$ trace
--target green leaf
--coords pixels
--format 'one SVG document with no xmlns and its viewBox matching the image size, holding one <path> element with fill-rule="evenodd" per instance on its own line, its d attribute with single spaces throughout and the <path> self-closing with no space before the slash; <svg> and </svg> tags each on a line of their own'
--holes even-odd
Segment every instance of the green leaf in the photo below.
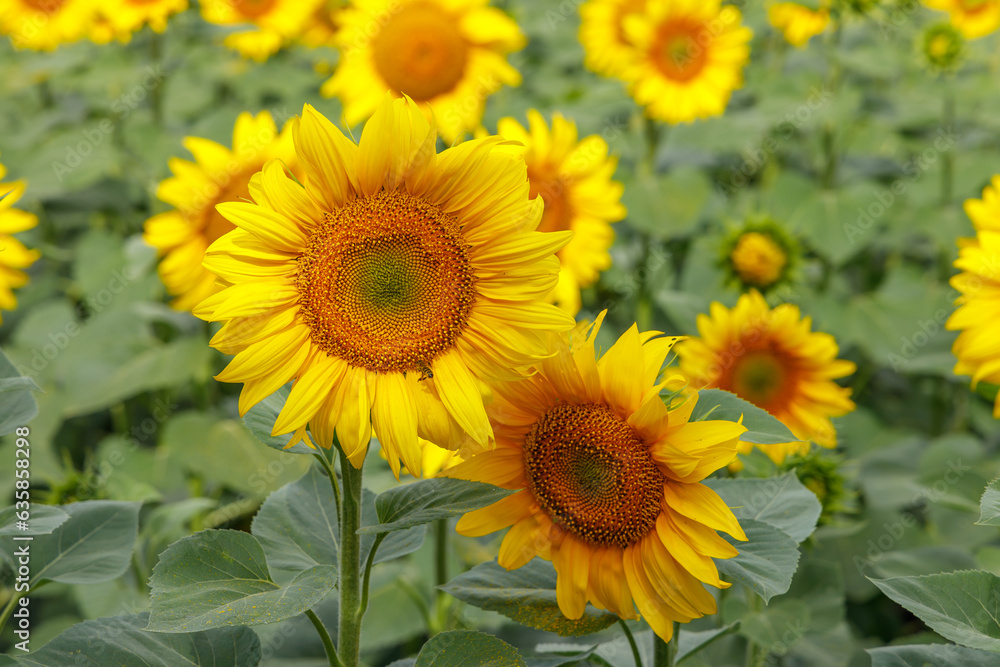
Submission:
<svg viewBox="0 0 1000 667">
<path fill-rule="evenodd" d="M 3 410 L 0 416 L 0 436 L 14 432 L 16 428 L 26 425 L 38 412 L 37 404 L 31 392 L 38 389 L 36 383 L 31 378 L 23 377 L 6 355 L 0 349 L 0 401 L 3 405 Z"/>
<path fill-rule="evenodd" d="M 557 633 L 562 636 L 579 636 L 594 633 L 611 625 L 617 621 L 616 615 L 587 605 L 583 617 L 577 620 L 567 619 L 559 609 L 556 596 L 556 572 L 552 563 L 536 558 L 520 568 L 508 572 L 495 561 L 483 563 L 456 577 L 440 588 L 462 601 L 480 608 L 500 613 L 517 622 L 538 629 Z"/>
<path fill-rule="evenodd" d="M 438 633 L 423 646 L 417 657 L 415 667 L 467 667 L 472 664 L 481 667 L 527 667 L 516 648 L 493 636 L 479 632 L 463 630 Z"/>
<path fill-rule="evenodd" d="M 752 519 L 739 521 L 748 538 L 748 542 L 740 542 L 729 536 L 723 536 L 739 550 L 738 556 L 727 559 L 719 559 L 715 561 L 720 572 L 749 587 L 767 602 L 774 596 L 782 594 L 788 590 L 797 566 L 799 555 L 796 543 L 787 533 L 767 523 Z"/>
<path fill-rule="evenodd" d="M 200 532 L 176 542 L 163 552 L 150 580 L 151 597 L 151 614 L 148 630 L 162 632 L 188 632 L 224 626 L 253 625 L 276 623 L 304 612 L 324 599 L 336 584 L 336 569 L 328 566 L 315 566 L 299 574 L 285 587 L 278 586 L 269 578 L 264 550 L 253 536 L 243 532 L 226 530 L 211 530 Z"/>
<path fill-rule="evenodd" d="M 800 441 L 783 423 L 764 410 L 727 391 L 716 389 L 707 389 L 698 391 L 698 400 L 691 417 L 691 421 L 710 420 L 722 420 L 736 422 L 743 418 L 743 424 L 748 430 L 739 437 L 741 441 L 756 444 L 776 444 Z"/>
<path fill-rule="evenodd" d="M 913 645 L 895 646 L 867 649 L 872 661 L 872 667 L 923 667 L 943 665 L 951 665 L 965 667 L 995 667 L 997 663 L 996 654 L 951 644 L 927 644 L 925 645 Z"/>
<path fill-rule="evenodd" d="M 1000 653 L 1000 577 L 988 572 L 971 570 L 911 577 L 898 577 L 871 581 L 890 598 L 917 616 L 933 630 L 944 637 L 961 645 Z"/>
<path fill-rule="evenodd" d="M 740 626 L 740 622 L 738 621 L 719 628 L 703 631 L 696 631 L 680 630 L 678 636 L 678 647 L 674 662 L 678 664 L 705 648 L 720 638 L 737 630 Z"/>
<path fill-rule="evenodd" d="M 61 507 L 70 517 L 49 534 L 36 536 L 30 543 L 15 541 L 10 537 L 0 537 L 0 552 L 12 564 L 15 550 L 25 544 L 30 544 L 31 562 L 31 588 L 45 580 L 74 584 L 96 583 L 119 577 L 128 568 L 138 531 L 139 503 L 110 501 L 84 501 Z"/>
<path fill-rule="evenodd" d="M 197 665 L 201 667 L 257 667 L 261 657 L 261 646 L 257 635 L 247 627 L 223 628 L 185 634 L 158 634 L 144 630 L 149 613 L 121 616 L 84 621 L 67 629 L 35 652 L 16 656 L 17 664 L 33 667 L 106 667 L 111 664 L 120 667 L 176 667 L 180 665 Z"/>
<path fill-rule="evenodd" d="M 276 422 L 277 418 L 287 399 L 290 389 L 290 385 L 286 385 L 250 409 L 243 418 L 243 422 L 254 438 L 271 448 L 286 452 L 298 454 L 313 454 L 317 452 L 303 442 L 299 442 L 293 447 L 285 449 L 291 438 L 290 434 L 272 437 L 271 432 Z"/>
<path fill-rule="evenodd" d="M 69 519 L 69 515 L 58 506 L 46 505 L 31 503 L 29 512 L 28 525 L 28 530 L 19 530 L 16 525 L 18 512 L 13 505 L 0 510 L 0 536 L 27 535 L 35 536 L 49 534 Z"/>
<path fill-rule="evenodd" d="M 719 494 L 742 524 L 745 519 L 752 519 L 769 524 L 781 530 L 800 543 L 812 534 L 822 510 L 821 505 L 814 493 L 801 484 L 793 471 L 780 476 L 762 479 L 708 479 L 703 482 Z"/>
<path fill-rule="evenodd" d="M 996 526 L 1000 526 L 1000 478 L 989 483 L 984 492 L 980 501 L 981 515 L 976 525 Z"/>
<path fill-rule="evenodd" d="M 378 495 L 375 502 L 379 524 L 362 528 L 358 533 L 369 534 L 396 531 L 428 523 L 438 519 L 456 516 L 488 506 L 516 492 L 484 483 L 448 478 L 437 478 L 424 480 L 395 487 Z"/>
</svg>

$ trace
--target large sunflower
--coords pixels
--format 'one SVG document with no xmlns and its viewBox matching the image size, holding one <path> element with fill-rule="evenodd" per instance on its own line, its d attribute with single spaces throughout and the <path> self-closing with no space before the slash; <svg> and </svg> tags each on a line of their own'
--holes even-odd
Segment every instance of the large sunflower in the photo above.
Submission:
<svg viewBox="0 0 1000 667">
<path fill-rule="evenodd" d="M 836 432 L 829 418 L 849 413 L 855 406 L 849 397 L 850 389 L 838 386 L 833 380 L 854 373 L 854 362 L 836 359 L 839 348 L 831 335 L 811 331 L 811 318 L 801 316 L 798 307 L 784 303 L 771 310 L 760 293 L 754 290 L 742 296 L 732 311 L 717 302 L 711 304 L 710 316 L 699 315 L 697 324 L 700 337 L 685 341 L 676 347 L 682 373 L 697 387 L 719 388 L 733 393 L 765 410 L 784 423 L 801 442 L 761 447 L 774 461 L 781 462 L 789 453 L 807 453 L 810 439 L 825 447 L 836 446 Z"/>
<path fill-rule="evenodd" d="M 581 22 L 579 32 L 579 39 L 585 50 L 585 66 L 598 74 L 605 76 L 621 76 L 627 67 L 635 58 L 635 49 L 625 32 L 623 23 L 626 16 L 643 14 L 647 0 L 589 0 L 580 7 Z"/>
<path fill-rule="evenodd" d="M 558 574 L 556 599 L 563 614 L 572 619 L 580 618 L 588 601 L 625 619 L 635 619 L 637 610 L 661 638 L 670 640 L 673 621 L 685 622 L 716 611 L 715 601 L 702 582 L 724 589 L 712 558 L 734 557 L 738 551 L 715 532 L 720 529 L 741 540 L 747 539 L 732 512 L 712 490 L 698 482 L 734 459 L 743 425 L 722 421 L 688 422 L 698 394 L 689 391 L 671 410 L 659 395 L 680 378 L 662 379 L 659 371 L 676 338 L 663 337 L 657 332 L 639 333 L 634 325 L 597 361 L 594 342 L 603 314 L 587 336 L 586 325 L 577 328 L 570 343 L 539 365 L 539 373 L 522 382 L 496 388 L 496 401 L 489 407 L 497 440 L 497 449 L 477 455 L 445 472 L 447 476 L 489 483 L 519 491 L 488 507 L 463 515 L 456 528 L 463 535 L 480 536 L 511 526 L 499 551 L 499 563 L 508 570 L 520 567 L 537 555 L 553 561 Z"/>
<path fill-rule="evenodd" d="M 544 203 L 543 217 L 538 231 L 574 230 L 574 237 L 559 253 L 562 270 L 553 298 L 567 312 L 574 314 L 580 310 L 580 289 L 593 284 L 601 271 L 609 267 L 612 262 L 608 250 L 614 239 L 614 233 L 609 224 L 625 217 L 626 211 L 620 200 L 623 190 L 622 185 L 611 180 L 618 160 L 608 156 L 608 145 L 600 136 L 591 135 L 578 142 L 576 125 L 558 114 L 553 115 L 551 131 L 538 111 L 528 111 L 530 131 L 512 118 L 502 118 L 498 124 L 498 133 L 506 139 L 517 141 L 522 145 L 509 148 L 525 157 L 532 197 L 540 196 Z"/>
<path fill-rule="evenodd" d="M 991 185 L 984 188 L 982 200 L 971 199 L 965 202 L 965 209 L 975 226 L 978 235 L 973 239 L 959 240 L 960 253 L 954 265 L 963 272 L 952 278 L 951 285 L 962 294 L 957 301 L 960 306 L 945 324 L 947 329 L 961 331 L 953 346 L 953 352 L 958 359 L 954 372 L 960 375 L 971 375 L 973 387 L 981 381 L 1000 385 L 1000 175 L 993 177 Z M 994 417 L 1000 418 L 1000 394 L 994 404 Z"/>
<path fill-rule="evenodd" d="M 160 199 L 172 205 L 175 209 L 152 217 L 146 221 L 144 239 L 164 256 L 159 266 L 159 273 L 168 291 L 177 298 L 172 304 L 177 310 L 190 310 L 198 303 L 218 290 L 215 276 L 201 266 L 205 250 L 217 239 L 234 229 L 234 225 L 216 211 L 216 204 L 250 198 L 247 182 L 269 160 L 278 158 L 294 169 L 295 155 L 290 124 L 279 134 L 270 113 L 265 110 L 255 117 L 244 111 L 237 119 L 234 128 L 232 150 L 204 138 L 187 137 L 183 144 L 194 155 L 195 162 L 174 158 L 168 164 L 175 175 L 162 181 L 156 193 Z"/>
<path fill-rule="evenodd" d="M 768 19 L 772 26 L 781 31 L 786 41 L 796 47 L 804 47 L 811 38 L 824 32 L 830 23 L 830 12 L 826 2 L 821 3 L 819 8 L 815 9 L 792 2 L 779 2 L 769 6 L 767 11 Z"/>
<path fill-rule="evenodd" d="M 20 180 L 7 183 L 0 183 L 0 310 L 13 310 L 17 305 L 17 299 L 11 290 L 24 286 L 28 281 L 28 275 L 23 271 L 38 259 L 39 253 L 35 250 L 30 250 L 11 235 L 33 228 L 38 222 L 36 215 L 11 207 L 22 197 L 26 184 Z M 0 181 L 5 177 L 6 171 L 5 167 L 0 163 Z"/>
<path fill-rule="evenodd" d="M 1000 25 L 1000 0 L 923 0 L 923 4 L 932 9 L 948 12 L 951 23 L 967 38 L 974 39 L 982 37 L 995 31 Z"/>
<path fill-rule="evenodd" d="M 201 15 L 207 22 L 220 25 L 236 25 L 253 26 L 253 29 L 228 35 L 225 40 L 225 45 L 237 51 L 246 58 L 263 61 L 275 53 L 290 40 L 302 32 L 319 4 L 319 0 L 243 0 L 236 2 L 229 0 L 201 0 Z"/>
<path fill-rule="evenodd" d="M 436 132 L 410 98 L 393 100 L 387 95 L 355 144 L 308 104 L 294 134 L 297 158 L 304 173 L 304 187 L 287 175 L 282 164 L 272 160 L 249 184 L 254 202 L 220 204 L 219 211 L 239 228 L 213 244 L 204 265 L 231 286 L 201 303 L 194 312 L 205 319 L 226 322 L 211 344 L 236 357 L 217 379 L 245 383 L 239 402 L 242 413 L 293 378 L 297 379 L 274 427 L 274 434 L 294 432 L 293 443 L 305 437 L 307 425 L 318 444 L 329 448 L 335 436 L 356 467 L 361 465 L 373 429 L 397 474 L 400 456 L 415 475 L 422 469 L 418 437 L 455 449 L 466 439 L 483 448 L 494 438 L 484 407 L 485 382 L 518 379 L 520 369 L 547 355 L 546 331 L 570 329 L 573 319 L 542 301 L 556 284 L 559 266 L 554 253 L 568 241 L 570 232 L 534 232 L 542 216 L 542 201 L 530 200 L 526 168 L 522 159 L 496 149 L 503 139 L 496 137 L 467 142 L 436 155 Z"/>
<path fill-rule="evenodd" d="M 733 91 L 742 85 L 742 69 L 749 57 L 751 30 L 741 24 L 741 12 L 734 6 L 720 7 L 720 0 L 649 0 L 644 15 L 628 14 L 623 21 L 626 38 L 636 49 L 635 59 L 626 69 L 623 78 L 630 83 L 630 92 L 637 102 L 646 107 L 646 116 L 669 123 L 681 123 L 722 114 Z"/>
<path fill-rule="evenodd" d="M 452 143 L 464 133 L 479 127 L 487 97 L 504 85 L 520 85 L 521 75 L 506 62 L 506 54 L 524 47 L 525 41 L 517 25 L 500 10 L 487 6 L 489 0 L 357 0 L 337 16 L 341 26 L 337 40 L 343 56 L 333 77 L 322 86 L 322 94 L 342 98 L 346 123 L 354 124 L 368 117 L 379 103 L 386 89 L 408 96 L 433 111 L 439 131 L 446 142 Z"/>
<path fill-rule="evenodd" d="M 8 35 L 15 49 L 52 50 L 61 44 L 75 41 L 83 36 L 87 17 L 90 12 L 90 0 L 0 0 L 0 35 Z"/>
</svg>

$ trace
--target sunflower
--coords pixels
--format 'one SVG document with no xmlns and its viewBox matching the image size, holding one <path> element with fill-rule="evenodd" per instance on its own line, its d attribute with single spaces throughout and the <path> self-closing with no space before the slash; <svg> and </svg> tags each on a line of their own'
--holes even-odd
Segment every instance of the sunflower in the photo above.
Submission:
<svg viewBox="0 0 1000 667">
<path fill-rule="evenodd" d="M 103 29 L 97 33 L 101 38 L 106 37 L 109 30 L 121 41 L 127 42 L 132 34 L 140 30 L 147 23 L 154 32 L 161 33 L 165 31 L 170 16 L 188 9 L 188 0 L 111 0 L 94 4 L 101 17 L 100 24 L 108 23 L 111 27 Z"/>
<path fill-rule="evenodd" d="M 965 209 L 977 231 L 976 238 L 959 240 L 959 256 L 954 265 L 963 272 L 951 278 L 951 284 L 961 295 L 956 302 L 959 306 L 946 323 L 946 329 L 962 331 L 952 346 L 958 361 L 953 371 L 959 375 L 971 375 L 973 388 L 981 381 L 1000 385 L 1000 259 L 1000 174 L 984 189 L 982 200 L 971 199 L 965 202 Z M 994 405 L 994 417 L 1000 418 L 1000 393 Z"/>
<path fill-rule="evenodd" d="M 700 337 L 688 340 L 677 346 L 681 371 L 697 387 L 719 388 L 733 393 L 765 410 L 784 423 L 801 442 L 762 446 L 763 450 L 776 462 L 782 461 L 788 454 L 808 452 L 810 439 L 825 447 L 835 447 L 837 434 L 829 418 L 845 415 L 856 407 L 849 397 L 850 389 L 838 386 L 833 380 L 854 373 L 854 362 L 836 359 L 839 348 L 831 335 L 811 331 L 811 318 L 801 318 L 798 307 L 784 303 L 771 310 L 760 293 L 754 290 L 742 296 L 732 311 L 717 302 L 711 304 L 711 316 L 699 315 L 697 324 Z"/>
<path fill-rule="evenodd" d="M 743 290 L 756 288 L 766 292 L 790 281 L 799 255 L 798 243 L 775 221 L 766 217 L 752 218 L 723 241 L 721 262 L 730 282 L 739 285 Z"/>
<path fill-rule="evenodd" d="M 635 59 L 635 49 L 625 32 L 623 24 L 626 16 L 634 15 L 642 16 L 647 0 L 589 0 L 580 7 L 581 22 L 579 32 L 579 39 L 585 50 L 585 66 L 600 75 L 617 77 L 622 75 L 626 68 Z"/>
<path fill-rule="evenodd" d="M 588 602 L 628 620 L 642 615 L 659 636 L 669 641 L 674 621 L 685 622 L 716 611 L 715 600 L 702 583 L 725 589 L 712 559 L 736 556 L 736 550 L 715 532 L 720 529 L 741 540 L 747 539 L 733 514 L 721 499 L 700 481 L 735 458 L 738 438 L 746 427 L 727 421 L 688 422 L 698 395 L 690 391 L 668 409 L 660 392 L 674 387 L 679 378 L 660 378 L 661 367 L 677 337 L 664 337 L 658 332 L 639 333 L 635 324 L 597 361 L 594 342 L 604 313 L 590 329 L 582 324 L 554 356 L 540 363 L 538 373 L 524 381 L 496 387 L 496 400 L 489 407 L 497 440 L 496 450 L 478 454 L 445 472 L 446 476 L 488 483 L 518 491 L 491 506 L 465 514 L 457 524 L 458 533 L 479 537 L 510 526 L 499 551 L 499 565 L 511 570 L 520 567 L 537 555 L 552 561 L 557 569 L 557 600 L 561 612 L 570 619 L 580 619 Z"/>
<path fill-rule="evenodd" d="M 919 39 L 920 50 L 928 67 L 937 72 L 946 72 L 956 70 L 962 61 L 965 51 L 965 39 L 960 31 L 950 23 L 939 23 L 926 28 Z"/>
<path fill-rule="evenodd" d="M 769 21 L 772 26 L 781 31 L 786 41 L 796 47 L 804 47 L 811 38 L 824 32 L 830 23 L 830 15 L 829 8 L 826 3 L 821 3 L 819 9 L 814 9 L 792 2 L 780 2 L 769 6 L 767 12 Z"/>
<path fill-rule="evenodd" d="M 347 5 L 347 0 L 323 0 L 315 9 L 311 18 L 305 24 L 302 32 L 297 36 L 297 41 L 307 47 L 314 48 L 334 45 L 336 36 L 340 26 L 340 14 Z"/>
<path fill-rule="evenodd" d="M 440 447 L 429 441 L 418 438 L 421 451 L 421 469 L 417 471 L 416 476 L 432 477 L 443 471 L 453 467 L 463 461 L 460 452 Z M 380 448 L 379 455 L 388 462 L 388 454 L 384 448 Z M 404 466 L 400 471 L 409 474 L 409 470 Z"/>
<path fill-rule="evenodd" d="M 532 109 L 528 112 L 529 130 L 512 118 L 502 118 L 498 124 L 498 135 L 521 144 L 508 149 L 524 156 L 527 166 L 531 197 L 540 196 L 544 203 L 543 217 L 538 231 L 574 230 L 574 237 L 559 253 L 562 270 L 553 298 L 567 313 L 574 314 L 580 310 L 580 289 L 590 286 L 612 262 L 608 250 L 614 239 L 614 233 L 609 224 L 625 217 L 626 211 L 620 200 L 623 190 L 622 185 L 611 180 L 618 160 L 608 157 L 608 145 L 600 136 L 591 135 L 578 142 L 576 124 L 557 113 L 553 115 L 551 132 L 540 113 Z"/>
<path fill-rule="evenodd" d="M 83 36 L 86 19 L 90 12 L 90 0 L 0 0 L 0 35 L 8 35 L 15 49 L 52 50 L 61 44 L 73 42 Z"/>
<path fill-rule="evenodd" d="M 483 405 L 489 394 L 486 382 L 521 378 L 520 370 L 548 354 L 546 331 L 570 329 L 573 319 L 542 301 L 557 283 L 559 265 L 555 253 L 569 240 L 570 232 L 536 233 L 542 214 L 542 200 L 530 200 L 526 168 L 521 158 L 498 150 L 499 137 L 470 141 L 436 155 L 437 133 L 413 100 L 386 95 L 356 145 L 308 104 L 295 131 L 296 155 L 304 173 L 304 187 L 287 175 L 281 163 L 271 160 L 249 185 L 254 202 L 221 204 L 218 211 L 240 228 L 216 242 L 208 251 L 204 265 L 230 286 L 201 303 L 194 312 L 204 319 L 226 322 L 211 344 L 236 357 L 217 379 L 245 383 L 239 402 L 242 413 L 293 378 L 297 380 L 274 427 L 274 434 L 294 432 L 293 443 L 305 438 L 307 425 L 320 446 L 331 447 L 335 434 L 346 455 L 360 468 L 373 430 L 397 475 L 400 456 L 414 475 L 422 470 L 418 437 L 455 450 L 468 440 L 478 447 L 488 446 L 494 436 Z"/>
<path fill-rule="evenodd" d="M 294 168 L 295 154 L 290 124 L 279 134 L 270 112 L 264 111 L 255 116 L 245 111 L 237 119 L 234 128 L 232 150 L 204 138 L 187 137 L 183 144 L 194 155 L 195 162 L 174 158 L 169 163 L 173 176 L 160 183 L 156 196 L 176 209 L 150 217 L 146 222 L 144 240 L 158 250 L 163 258 L 159 266 L 159 273 L 169 293 L 177 297 L 172 306 L 179 310 L 190 310 L 203 299 L 218 291 L 215 277 L 201 265 L 206 250 L 213 242 L 234 229 L 234 225 L 216 211 L 216 204 L 249 198 L 248 181 L 269 160 L 278 158 Z"/>
<path fill-rule="evenodd" d="M 354 124 L 368 117 L 379 103 L 387 88 L 397 95 L 404 94 L 433 111 L 439 131 L 446 142 L 453 143 L 465 132 L 478 128 L 484 110 L 486 97 L 504 85 L 520 85 L 521 75 L 506 62 L 506 54 L 524 47 L 525 41 L 517 25 L 498 9 L 486 6 L 488 0 L 357 0 L 338 15 L 341 27 L 336 38 L 343 56 L 333 77 L 322 85 L 322 95 L 339 97 L 343 101 L 346 123 Z"/>
<path fill-rule="evenodd" d="M 971 39 L 982 37 L 995 31 L 1000 25 L 1000 0 L 923 0 L 923 4 L 929 8 L 947 12 L 952 23 L 966 38 Z"/>
<path fill-rule="evenodd" d="M 242 56 L 262 62 L 275 53 L 294 37 L 302 32 L 319 4 L 316 0 L 243 0 L 236 2 L 229 0 L 201 0 L 201 13 L 206 22 L 221 25 L 253 25 L 255 29 L 227 35 L 224 45 L 239 52 Z"/>
<path fill-rule="evenodd" d="M 36 227 L 38 220 L 35 215 L 11 207 L 22 197 L 26 185 L 24 181 L 15 181 L 7 183 L 0 183 L 0 310 L 13 310 L 17 305 L 17 300 L 12 290 L 24 286 L 28 281 L 28 276 L 23 270 L 35 262 L 40 255 L 36 250 L 29 250 L 19 241 L 10 235 Z M 0 163 L 0 181 L 4 178 L 7 169 Z"/>
</svg>

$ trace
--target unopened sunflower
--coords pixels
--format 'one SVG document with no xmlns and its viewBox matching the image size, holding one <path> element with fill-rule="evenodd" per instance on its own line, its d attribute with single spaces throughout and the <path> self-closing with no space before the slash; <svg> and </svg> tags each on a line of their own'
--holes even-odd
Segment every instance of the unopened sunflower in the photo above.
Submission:
<svg viewBox="0 0 1000 667">
<path fill-rule="evenodd" d="M 83 36 L 90 10 L 90 0 L 0 0 L 0 35 L 8 35 L 15 49 L 51 50 L 62 44 L 75 41 Z"/>
<path fill-rule="evenodd" d="M 487 97 L 504 85 L 519 85 L 522 77 L 506 60 L 506 55 L 523 47 L 526 42 L 516 23 L 499 10 L 488 6 L 485 0 L 357 0 L 337 16 L 341 26 L 337 39 L 342 56 L 335 73 L 322 87 L 321 93 L 342 99 L 346 123 L 354 124 L 368 117 L 378 105 L 387 89 L 408 96 L 434 115 L 441 136 L 449 144 L 480 125 Z"/>
<path fill-rule="evenodd" d="M 674 621 L 684 622 L 716 612 L 716 601 L 702 583 L 725 589 L 713 559 L 736 556 L 738 551 L 715 531 L 722 530 L 741 540 L 747 539 L 731 510 L 702 480 L 734 459 L 743 425 L 725 421 L 689 421 L 698 394 L 684 391 L 679 403 L 668 408 L 660 394 L 680 378 L 661 378 L 662 365 L 676 339 L 653 332 L 639 333 L 634 324 L 598 361 L 594 341 L 604 314 L 588 333 L 584 325 L 529 380 L 496 388 L 496 401 L 489 406 L 497 439 L 496 450 L 479 454 L 445 472 L 447 476 L 489 483 L 518 491 L 491 506 L 465 514 L 456 525 L 459 533 L 479 537 L 510 526 L 499 551 L 499 564 L 508 569 L 521 567 L 537 555 L 552 561 L 558 573 L 557 600 L 561 612 L 570 619 L 580 619 L 588 602 L 628 620 L 642 616 L 662 639 L 670 640 Z"/>
<path fill-rule="evenodd" d="M 971 199 L 965 202 L 965 209 L 976 229 L 976 238 L 959 240 L 959 256 L 954 265 L 963 272 L 951 278 L 951 284 L 961 295 L 956 302 L 959 306 L 946 323 L 946 329 L 962 331 L 952 346 L 958 361 L 953 371 L 959 375 L 971 375 L 973 388 L 980 382 L 1000 384 L 1000 176 L 994 176 L 991 184 L 984 189 L 982 200 Z M 1000 418 L 1000 393 L 994 405 L 994 417 Z"/>
<path fill-rule="evenodd" d="M 724 112 L 733 91 L 742 86 L 742 70 L 749 57 L 751 30 L 741 24 L 741 12 L 731 5 L 720 8 L 719 0 L 649 0 L 643 15 L 630 14 L 624 17 L 623 24 L 626 37 L 636 50 L 636 56 L 622 77 L 630 83 L 630 92 L 637 103 L 646 107 L 646 116 L 673 124 L 720 115 Z"/>
<path fill-rule="evenodd" d="M 721 262 L 729 281 L 744 289 L 757 289 L 766 292 L 790 281 L 798 259 L 799 249 L 797 242 L 776 222 L 768 217 L 752 219 L 728 236 L 722 245 L 722 255 Z"/>
<path fill-rule="evenodd" d="M 585 50 L 585 66 L 598 74 L 609 76 L 620 77 L 635 58 L 635 49 L 625 32 L 624 21 L 627 16 L 633 15 L 642 16 L 648 0 L 589 0 L 580 7 L 581 22 L 579 32 L 579 39 Z"/>
<path fill-rule="evenodd" d="M 608 155 L 608 145 L 600 136 L 591 135 L 578 142 L 576 124 L 558 114 L 553 115 L 551 131 L 538 111 L 528 111 L 529 128 L 525 128 L 513 118 L 500 119 L 497 133 L 520 144 L 509 149 L 525 157 L 532 197 L 541 197 L 544 203 L 543 218 L 538 230 L 544 232 L 570 230 L 574 232 L 573 238 L 559 253 L 562 270 L 553 298 L 567 313 L 574 314 L 580 310 L 580 290 L 596 282 L 600 272 L 609 267 L 612 262 L 608 250 L 614 239 L 614 232 L 609 224 L 625 217 L 626 211 L 620 202 L 623 186 L 611 180 L 618 161 Z"/>
<path fill-rule="evenodd" d="M 781 31 L 786 41 L 796 47 L 804 47 L 811 38 L 824 32 L 830 24 L 830 12 L 827 3 L 821 3 L 819 8 L 815 9 L 793 2 L 779 2 L 769 6 L 767 11 L 768 19 L 772 26 Z"/>
<path fill-rule="evenodd" d="M 22 195 L 25 189 L 25 182 L 19 180 L 0 184 L 0 310 L 13 310 L 17 305 L 17 299 L 12 290 L 27 285 L 28 275 L 23 271 L 38 259 L 39 253 L 35 250 L 29 250 L 17 239 L 12 235 L 35 227 L 38 221 L 36 216 L 25 211 L 12 208 Z M 5 167 L 0 163 L 0 181 L 5 177 L 6 171 Z"/>
<path fill-rule="evenodd" d="M 163 180 L 156 195 L 176 209 L 150 217 L 145 224 L 144 240 L 158 250 L 162 258 L 158 270 L 168 292 L 176 297 L 171 306 L 179 310 L 191 310 L 196 304 L 217 291 L 216 277 L 202 266 L 205 250 L 217 239 L 234 229 L 233 225 L 216 210 L 216 204 L 249 199 L 248 183 L 269 159 L 277 159 L 294 168 L 295 160 L 291 124 L 279 134 L 270 112 L 263 111 L 255 117 L 247 112 L 240 114 L 234 126 L 232 149 L 203 138 L 187 137 L 183 145 L 194 155 L 194 162 L 172 157 L 169 164 L 174 176 Z"/>
<path fill-rule="evenodd" d="M 923 0 L 923 4 L 932 9 L 948 12 L 951 23 L 968 39 L 974 39 L 982 37 L 995 31 L 1000 25 L 1000 0 Z"/>
<path fill-rule="evenodd" d="M 798 306 L 783 303 L 772 310 L 758 291 L 754 290 L 741 296 L 735 308 L 729 309 L 717 302 L 711 304 L 710 315 L 699 315 L 697 321 L 700 337 L 687 340 L 676 347 L 682 373 L 697 387 L 717 388 L 729 391 L 765 410 L 784 423 L 801 442 L 760 446 L 774 461 L 781 462 L 788 454 L 808 452 L 810 439 L 823 447 L 835 447 L 836 433 L 830 419 L 851 412 L 855 406 L 849 397 L 850 389 L 839 386 L 833 380 L 854 373 L 854 362 L 837 359 L 838 347 L 832 335 L 811 331 L 811 318 L 801 317 Z"/>
<path fill-rule="evenodd" d="M 207 22 L 220 25 L 248 26 L 252 29 L 230 34 L 225 38 L 225 45 L 237 51 L 246 58 L 263 61 L 275 53 L 293 38 L 303 32 L 320 3 L 316 0 L 241 0 L 237 3 L 230 0 L 201 0 L 201 15 Z"/>
<path fill-rule="evenodd" d="M 201 303 L 194 312 L 203 319 L 226 322 L 211 344 L 234 358 L 217 379 L 244 383 L 239 408 L 242 413 L 292 379 L 296 381 L 274 426 L 274 434 L 294 432 L 292 443 L 305 439 L 307 426 L 320 446 L 331 447 L 335 434 L 345 454 L 360 468 L 374 431 L 397 475 L 400 457 L 415 475 L 422 469 L 420 438 L 455 449 L 467 441 L 482 449 L 494 440 L 484 405 L 489 393 L 486 382 L 520 379 L 522 369 L 548 355 L 547 331 L 570 329 L 573 319 L 542 301 L 557 283 L 559 265 L 555 253 L 569 240 L 570 232 L 536 233 L 543 202 L 531 199 L 524 160 L 498 149 L 499 136 L 470 141 L 436 154 L 436 132 L 412 99 L 385 97 L 356 145 L 308 104 L 295 131 L 296 156 L 305 178 L 293 180 L 279 161 L 270 161 L 249 185 L 253 202 L 223 203 L 217 208 L 239 228 L 216 242 L 206 254 L 205 266 L 231 286 Z"/>
</svg>

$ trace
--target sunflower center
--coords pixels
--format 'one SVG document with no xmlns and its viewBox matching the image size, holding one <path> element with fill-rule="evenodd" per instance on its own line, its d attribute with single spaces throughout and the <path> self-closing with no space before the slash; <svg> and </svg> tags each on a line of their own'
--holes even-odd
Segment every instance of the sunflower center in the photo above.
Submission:
<svg viewBox="0 0 1000 667">
<path fill-rule="evenodd" d="M 770 236 L 757 232 L 747 232 L 740 237 L 730 255 L 730 259 L 734 269 L 744 283 L 763 288 L 771 286 L 779 280 L 788 260 L 786 253 Z"/>
<path fill-rule="evenodd" d="M 310 239 L 308 249 L 299 258 L 297 282 L 303 315 L 315 345 L 355 366 L 378 372 L 424 371 L 436 357 L 452 347 L 464 328 L 475 299 L 474 273 L 455 217 L 422 200 L 399 191 L 382 191 L 375 195 L 357 200 L 328 214 Z"/>
<path fill-rule="evenodd" d="M 725 383 L 720 382 L 720 388 L 736 393 L 741 398 L 770 411 L 780 406 L 789 378 L 787 365 L 773 350 L 760 350 L 745 354 L 734 363 L 730 374 Z"/>
<path fill-rule="evenodd" d="M 465 72 L 469 47 L 454 18 L 436 6 L 413 3 L 394 15 L 378 34 L 373 43 L 374 58 L 376 69 L 390 87 L 409 96 L 417 101 L 426 101 L 455 89 Z"/>
<path fill-rule="evenodd" d="M 625 547 L 639 540 L 652 529 L 659 514 L 665 479 L 653 461 L 647 448 L 627 423 L 603 405 L 560 405 L 550 410 L 532 426 L 524 445 L 524 462 L 532 492 L 543 509 L 553 521 L 578 536 L 592 543 L 605 546 L 614 545 Z"/>
<path fill-rule="evenodd" d="M 231 5 L 241 14 L 249 19 L 255 19 L 269 12 L 275 5 L 278 0 L 241 0 Z"/>
<path fill-rule="evenodd" d="M 542 197 L 544 206 L 542 219 L 537 230 L 543 232 L 561 231 L 570 229 L 573 214 L 568 197 L 569 184 L 551 168 L 535 169 L 529 169 L 528 173 L 530 186 L 529 198 Z"/>
<path fill-rule="evenodd" d="M 658 68 L 667 78 L 681 82 L 686 82 L 699 74 L 707 63 L 707 47 L 704 36 L 709 36 L 705 26 L 695 23 L 672 21 L 661 26 L 652 46 L 652 59 Z"/>
</svg>

